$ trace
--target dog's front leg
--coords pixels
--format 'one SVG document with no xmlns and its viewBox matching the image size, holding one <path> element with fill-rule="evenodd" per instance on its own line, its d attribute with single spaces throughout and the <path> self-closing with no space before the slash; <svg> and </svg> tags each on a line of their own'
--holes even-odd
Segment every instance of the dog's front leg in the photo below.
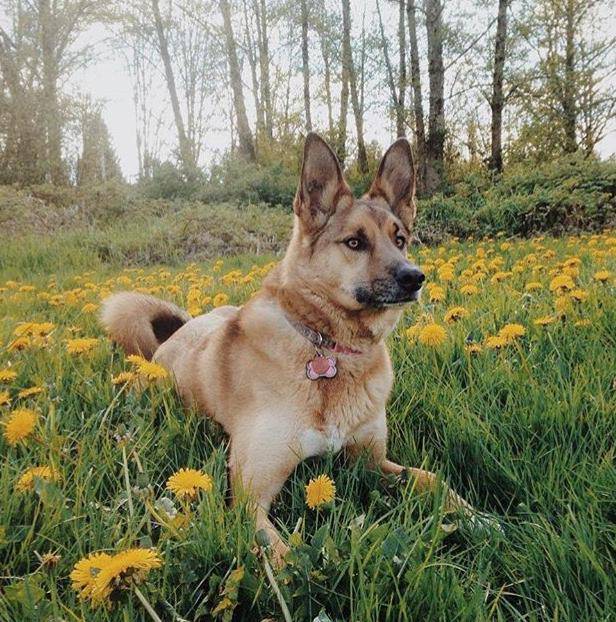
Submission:
<svg viewBox="0 0 616 622">
<path fill-rule="evenodd" d="M 280 568 L 284 563 L 284 558 L 289 549 L 285 541 L 269 519 L 268 514 L 273 501 L 300 460 L 296 452 L 292 451 L 287 435 L 283 433 L 279 424 L 278 429 L 257 419 L 243 430 L 233 434 L 231 444 L 231 455 L 229 463 L 231 482 L 234 500 L 240 499 L 246 493 L 254 504 L 257 532 L 261 530 L 266 534 L 270 544 L 274 561 Z"/>
</svg>

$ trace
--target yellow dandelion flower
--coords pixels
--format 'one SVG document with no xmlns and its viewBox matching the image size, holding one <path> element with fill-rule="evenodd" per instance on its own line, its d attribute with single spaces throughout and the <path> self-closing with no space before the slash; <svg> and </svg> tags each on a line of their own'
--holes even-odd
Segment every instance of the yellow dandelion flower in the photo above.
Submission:
<svg viewBox="0 0 616 622">
<path fill-rule="evenodd" d="M 126 384 L 134 382 L 138 375 L 134 372 L 128 371 L 124 371 L 113 377 L 112 378 L 112 384 L 115 385 Z"/>
<path fill-rule="evenodd" d="M 510 277 L 512 274 L 511 272 L 499 271 L 494 274 L 491 279 L 491 283 L 495 284 L 503 281 Z"/>
<path fill-rule="evenodd" d="M 577 302 L 582 302 L 588 299 L 589 295 L 590 294 L 586 291 L 582 289 L 578 288 L 571 291 L 570 294 L 571 298 L 575 300 Z"/>
<path fill-rule="evenodd" d="M 68 353 L 73 354 L 81 354 L 86 353 L 92 350 L 100 341 L 96 338 L 76 338 L 74 339 L 70 339 L 66 341 L 66 349 Z"/>
<path fill-rule="evenodd" d="M 610 277 L 610 272 L 607 270 L 602 270 L 595 273 L 594 272 L 593 278 L 597 281 L 604 283 L 608 281 Z"/>
<path fill-rule="evenodd" d="M 571 276 L 564 274 L 556 276 L 551 280 L 549 288 L 551 292 L 562 292 L 567 290 L 571 290 L 575 288 L 575 284 Z"/>
<path fill-rule="evenodd" d="M 2 424 L 4 428 L 3 434 L 8 444 L 14 446 L 18 443 L 26 439 L 34 430 L 38 417 L 37 413 L 29 409 L 17 409 L 12 411 L 6 421 Z"/>
<path fill-rule="evenodd" d="M 572 305 L 571 300 L 568 296 L 562 295 L 555 298 L 554 304 L 556 312 L 560 315 L 566 315 L 569 310 L 570 312 Z"/>
<path fill-rule="evenodd" d="M 167 482 L 166 488 L 174 493 L 177 497 L 185 497 L 194 498 L 199 489 L 209 493 L 212 490 L 213 484 L 212 478 L 208 475 L 199 470 L 182 468 L 170 477 Z"/>
<path fill-rule="evenodd" d="M 534 324 L 540 326 L 545 326 L 550 324 L 557 320 L 556 319 L 555 317 L 550 315 L 546 315 L 548 316 L 543 316 L 538 318 L 534 320 Z"/>
<path fill-rule="evenodd" d="M 98 309 L 98 305 L 94 303 L 90 302 L 87 302 L 82 308 L 82 312 L 85 313 L 93 313 Z"/>
<path fill-rule="evenodd" d="M 161 380 L 168 377 L 168 373 L 166 369 L 160 365 L 137 355 L 130 355 L 126 359 L 136 366 L 136 373 L 141 377 L 151 381 Z"/>
<path fill-rule="evenodd" d="M 20 351 L 24 350 L 34 344 L 33 343 L 30 337 L 26 336 L 18 337 L 8 344 L 7 350 L 11 352 L 14 351 Z"/>
<path fill-rule="evenodd" d="M 36 467 L 32 467 L 26 470 L 20 477 L 15 486 L 15 490 L 18 492 L 26 492 L 34 489 L 35 478 L 42 479 L 48 481 L 57 481 L 59 477 L 58 473 L 52 468 L 48 466 L 38 466 Z"/>
<path fill-rule="evenodd" d="M 444 300 L 445 296 L 445 290 L 439 286 L 434 285 L 428 289 L 428 291 L 430 302 L 438 302 Z"/>
<path fill-rule="evenodd" d="M 162 564 L 162 560 L 158 552 L 153 549 L 137 548 L 132 548 L 124 551 L 117 553 L 100 565 L 100 570 L 95 576 L 89 597 L 94 604 L 101 604 L 109 598 L 114 590 L 121 589 L 126 589 L 135 584 L 141 584 L 151 569 L 159 568 Z"/>
<path fill-rule="evenodd" d="M 94 581 L 104 566 L 111 560 L 112 556 L 106 553 L 98 552 L 100 553 L 94 553 L 78 561 L 75 565 L 73 570 L 69 575 L 72 582 L 72 586 L 74 590 L 79 592 L 80 598 L 85 599 L 90 598 L 94 589 Z"/>
<path fill-rule="evenodd" d="M 529 292 L 539 290 L 543 288 L 543 287 L 541 283 L 536 281 L 532 281 L 532 282 L 527 283 L 525 287 L 525 290 Z"/>
<path fill-rule="evenodd" d="M 463 285 L 460 289 L 460 293 L 461 293 L 468 296 L 475 295 L 479 292 L 479 288 L 475 285 L 471 284 Z"/>
<path fill-rule="evenodd" d="M 17 378 L 17 372 L 13 370 L 8 368 L 3 368 L 5 369 L 0 369 L 0 382 L 7 383 L 11 382 Z"/>
<path fill-rule="evenodd" d="M 526 332 L 525 328 L 521 324 L 511 323 L 501 328 L 498 335 L 503 338 L 509 343 L 513 342 L 516 339 L 523 336 Z"/>
<path fill-rule="evenodd" d="M 0 406 L 10 404 L 10 395 L 8 391 L 0 391 Z"/>
<path fill-rule="evenodd" d="M 476 343 L 471 343 L 466 345 L 465 346 L 465 351 L 470 354 L 472 355 L 480 353 L 482 349 L 481 345 Z"/>
<path fill-rule="evenodd" d="M 416 340 L 418 335 L 421 328 L 421 326 L 417 324 L 414 325 L 409 327 L 404 331 L 404 333 L 407 339 L 410 343 L 412 343 Z"/>
<path fill-rule="evenodd" d="M 16 397 L 24 399 L 44 392 L 44 387 L 34 386 L 20 390 Z"/>
<path fill-rule="evenodd" d="M 581 319 L 576 321 L 574 325 L 577 327 L 587 327 L 591 325 L 592 324 L 591 320 L 587 319 Z"/>
<path fill-rule="evenodd" d="M 460 306 L 456 306 L 449 309 L 446 313 L 444 317 L 445 321 L 449 323 L 454 323 L 465 317 L 467 317 L 469 314 L 468 310 L 464 307 Z"/>
<path fill-rule="evenodd" d="M 15 337 L 28 336 L 36 336 L 43 337 L 48 335 L 54 330 L 55 326 L 52 322 L 25 322 L 20 324 L 15 328 L 14 333 Z"/>
<path fill-rule="evenodd" d="M 500 349 L 506 346 L 508 342 L 505 338 L 499 335 L 492 336 L 488 336 L 485 341 L 485 346 L 489 349 Z"/>
<path fill-rule="evenodd" d="M 223 293 L 218 293 L 213 297 L 212 304 L 214 307 L 218 307 L 226 305 L 228 302 L 228 295 Z"/>
<path fill-rule="evenodd" d="M 446 339 L 446 331 L 440 324 L 432 323 L 423 327 L 419 333 L 418 339 L 421 344 L 433 347 L 440 346 Z"/>
<path fill-rule="evenodd" d="M 306 503 L 309 508 L 314 509 L 331 502 L 334 500 L 336 490 L 334 482 L 329 476 L 324 474 L 312 479 L 311 479 L 305 487 L 306 499 Z"/>
</svg>

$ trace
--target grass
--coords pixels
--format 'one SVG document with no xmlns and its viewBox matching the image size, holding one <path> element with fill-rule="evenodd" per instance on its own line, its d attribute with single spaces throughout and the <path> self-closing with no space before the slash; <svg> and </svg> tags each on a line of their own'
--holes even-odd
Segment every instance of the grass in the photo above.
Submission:
<svg viewBox="0 0 616 622">
<path fill-rule="evenodd" d="M 293 620 L 383 621 L 388 620 L 610 620 L 616 611 L 615 566 L 616 551 L 615 386 L 616 365 L 614 275 L 616 236 L 610 231 L 602 235 L 452 243 L 416 253 L 430 283 L 422 304 L 410 308 L 390 344 L 397 379 L 389 406 L 390 454 L 397 462 L 436 470 L 477 507 L 499 518 L 504 531 L 479 533 L 457 525 L 456 516 L 443 516 L 441 499 L 414 494 L 412 483 L 385 478 L 338 455 L 307 461 L 291 476 L 274 508 L 274 518 L 293 545 L 287 567 L 274 577 Z M 17 378 L 0 384 L 10 401 L 0 408 L 3 423 L 16 408 L 28 407 L 40 414 L 34 433 L 13 447 L 0 435 L 0 620 L 150 620 L 140 595 L 162 620 L 282 620 L 281 607 L 254 547 L 254 527 L 245 505 L 227 508 L 226 439 L 215 424 L 183 409 L 169 384 L 152 384 L 142 393 L 111 382 L 111 377 L 131 367 L 104 337 L 96 321 L 96 306 L 108 290 L 141 288 L 205 312 L 216 294 L 225 293 L 231 303 L 241 303 L 257 288 L 270 258 L 246 257 L 199 265 L 122 269 L 74 255 L 66 262 L 58 245 L 41 248 L 13 243 L 0 252 L 0 368 L 17 371 Z M 78 560 L 95 551 L 118 552 L 131 546 L 155 547 L 164 560 L 161 569 L 151 571 L 138 587 L 117 591 L 111 605 L 94 609 L 72 589 L 69 574 Z M 190 502 L 177 499 L 164 487 L 168 478 L 181 467 L 199 468 L 213 477 L 214 489 Z M 310 479 L 325 472 L 337 483 L 334 505 L 317 510 L 307 509 L 303 489 Z M 10 349 L 23 322 L 53 322 L 53 331 L 18 351 Z M 61 476 L 55 482 L 35 478 L 32 491 L 15 491 L 20 474 L 34 465 L 51 465 Z M 510 323 L 521 324 L 525 334 L 496 349 L 487 348 L 485 340 Z M 433 321 L 445 328 L 445 342 L 433 347 L 421 344 L 421 330 Z M 78 337 L 96 337 L 95 347 L 82 354 L 68 354 L 65 341 Z M 575 290 L 550 291 L 556 275 L 568 275 Z M 467 316 L 448 324 L 444 314 L 454 306 L 464 306 Z M 34 386 L 44 388 L 40 394 L 19 399 L 19 390 Z M 161 498 L 174 505 L 177 516 L 161 515 Z M 476 284 L 476 294 L 461 294 L 463 284 Z M 534 324 L 541 317 L 551 318 L 546 327 Z M 473 355 L 467 349 L 471 341 L 481 349 Z"/>
</svg>

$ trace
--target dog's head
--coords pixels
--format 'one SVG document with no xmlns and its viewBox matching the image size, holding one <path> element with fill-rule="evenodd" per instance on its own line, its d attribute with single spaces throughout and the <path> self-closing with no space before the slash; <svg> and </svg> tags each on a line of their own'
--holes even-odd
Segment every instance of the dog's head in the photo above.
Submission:
<svg viewBox="0 0 616 622">
<path fill-rule="evenodd" d="M 292 246 L 295 276 L 320 295 L 349 310 L 357 310 L 366 308 L 383 309 L 417 300 L 424 278 L 422 272 L 407 260 L 408 243 L 416 210 L 414 201 L 415 173 L 410 145 L 406 139 L 398 139 L 384 155 L 375 178 L 368 192 L 360 198 L 354 198 L 344 178 L 337 158 L 326 142 L 313 132 L 306 138 L 300 182 L 294 203 L 296 221 Z"/>
</svg>

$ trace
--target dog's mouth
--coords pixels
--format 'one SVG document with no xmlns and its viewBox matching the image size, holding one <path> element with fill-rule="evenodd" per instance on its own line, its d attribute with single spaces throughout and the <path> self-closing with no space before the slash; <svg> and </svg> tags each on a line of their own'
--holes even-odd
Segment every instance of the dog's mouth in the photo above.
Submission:
<svg viewBox="0 0 616 622">
<path fill-rule="evenodd" d="M 363 286 L 356 288 L 355 295 L 356 301 L 367 307 L 376 308 L 389 308 L 402 307 L 416 301 L 420 298 L 421 291 L 421 287 L 413 291 L 405 291 L 396 286 L 392 287 L 388 284 L 384 286 L 379 283 L 375 283 L 372 287 L 368 288 Z"/>
</svg>

